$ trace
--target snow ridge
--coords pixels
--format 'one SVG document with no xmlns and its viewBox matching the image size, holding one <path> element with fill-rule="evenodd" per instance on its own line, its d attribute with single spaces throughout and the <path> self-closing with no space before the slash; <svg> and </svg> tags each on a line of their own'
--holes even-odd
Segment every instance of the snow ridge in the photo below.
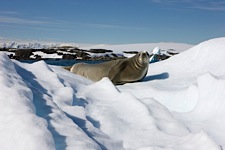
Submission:
<svg viewBox="0 0 225 150">
<path fill-rule="evenodd" d="M 225 116 L 225 72 L 223 68 L 225 67 L 225 38 L 219 38 L 203 42 L 196 46 L 164 61 L 154 63 L 149 65 L 149 71 L 145 79 L 141 82 L 127 84 L 118 86 L 114 86 L 108 78 L 104 78 L 100 81 L 95 83 L 87 79 L 64 70 L 63 67 L 47 65 L 43 60 L 32 64 L 22 63 L 18 61 L 9 59 L 5 53 L 0 52 L 0 108 L 0 146 L 2 149 L 31 150 L 41 149 L 45 150 L 54 149 L 79 149 L 96 150 L 107 149 L 112 150 L 116 149 L 123 150 L 145 150 L 149 149 L 158 150 L 204 150 L 208 149 L 213 150 L 218 150 L 225 149 L 225 138 L 224 134 Z M 213 54 L 218 57 L 212 57 Z"/>
</svg>

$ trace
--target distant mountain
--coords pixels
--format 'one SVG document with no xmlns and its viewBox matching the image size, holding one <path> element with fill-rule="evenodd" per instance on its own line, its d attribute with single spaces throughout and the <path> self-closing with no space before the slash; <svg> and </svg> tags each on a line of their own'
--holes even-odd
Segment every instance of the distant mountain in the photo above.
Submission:
<svg viewBox="0 0 225 150">
<path fill-rule="evenodd" d="M 21 49 L 45 49 L 50 48 L 59 47 L 62 45 L 60 44 L 49 44 L 33 43 L 22 43 L 12 42 L 9 42 L 5 43 L 0 43 L 0 48 L 6 48 Z"/>
<path fill-rule="evenodd" d="M 42 41 L 36 40 L 28 40 L 12 39 L 8 39 L 0 38 L 0 48 L 4 48 L 11 49 L 9 48 L 18 49 L 46 49 L 50 48 L 67 47 L 75 47 L 86 46 L 90 46 L 93 44 L 79 44 L 75 43 L 59 42 Z"/>
<path fill-rule="evenodd" d="M 187 44 L 183 43 L 165 42 L 153 43 L 142 43 L 122 44 L 117 44 L 113 45 L 105 44 L 100 44 L 76 43 L 71 43 L 55 42 L 39 41 L 25 40 L 27 41 L 21 40 L 16 39 L 18 40 L 2 39 L 0 37 L 0 48 L 5 48 L 10 49 L 8 48 L 19 49 L 46 49 L 50 48 L 67 47 L 77 47 L 83 49 L 108 49 L 112 50 L 116 53 L 119 53 L 125 51 L 152 51 L 155 47 L 159 47 L 162 50 L 174 50 L 179 53 L 180 52 L 184 51 L 194 46 L 194 45 Z"/>
</svg>

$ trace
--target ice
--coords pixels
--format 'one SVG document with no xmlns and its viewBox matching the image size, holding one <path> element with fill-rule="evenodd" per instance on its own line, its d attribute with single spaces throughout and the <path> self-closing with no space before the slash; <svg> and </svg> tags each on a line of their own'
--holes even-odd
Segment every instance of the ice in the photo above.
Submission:
<svg viewBox="0 0 225 150">
<path fill-rule="evenodd" d="M 34 150 L 38 149 L 47 150 L 55 149 L 60 150 L 68 149 L 93 150 L 107 149 L 112 150 L 194 150 L 218 150 L 225 149 L 225 107 L 225 38 L 218 38 L 206 41 L 166 60 L 150 64 L 147 76 L 140 82 L 124 84 L 125 85 L 114 86 L 108 78 L 104 78 L 98 82 L 94 82 L 65 70 L 61 67 L 48 65 L 43 61 L 39 61 L 31 64 L 22 63 L 15 60 L 10 60 L 4 52 L 0 52 L 0 108 L 0 145 L 1 149 L 9 150 Z"/>
</svg>

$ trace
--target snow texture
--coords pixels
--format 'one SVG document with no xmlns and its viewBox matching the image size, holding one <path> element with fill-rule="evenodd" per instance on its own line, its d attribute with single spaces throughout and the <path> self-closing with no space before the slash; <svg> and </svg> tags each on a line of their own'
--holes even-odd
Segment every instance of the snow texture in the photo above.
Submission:
<svg viewBox="0 0 225 150">
<path fill-rule="evenodd" d="M 172 150 L 218 150 L 225 149 L 225 69 L 225 38 L 218 38 L 204 42 L 166 60 L 149 65 L 149 70 L 147 75 L 143 81 L 118 86 L 114 86 L 108 78 L 104 78 L 100 81 L 95 83 L 80 76 L 71 73 L 58 66 L 47 65 L 43 60 L 32 64 L 27 64 L 14 60 L 10 60 L 4 52 L 0 52 L 0 124 L 0 148 L 6 150 L 70 150 L 74 149 L 85 150 Z"/>
<path fill-rule="evenodd" d="M 181 43 L 172 43 L 174 42 L 167 43 L 162 42 L 158 43 L 150 43 L 134 44 L 130 44 L 112 45 L 104 45 L 104 44 L 88 46 L 81 46 L 81 48 L 86 49 L 94 49 L 98 48 L 109 49 L 113 50 L 113 52 L 118 53 L 120 53 L 124 51 L 151 51 L 156 47 L 158 47 L 163 50 L 172 49 L 179 53 L 183 51 L 188 49 L 189 48 L 193 47 L 193 45 Z"/>
</svg>

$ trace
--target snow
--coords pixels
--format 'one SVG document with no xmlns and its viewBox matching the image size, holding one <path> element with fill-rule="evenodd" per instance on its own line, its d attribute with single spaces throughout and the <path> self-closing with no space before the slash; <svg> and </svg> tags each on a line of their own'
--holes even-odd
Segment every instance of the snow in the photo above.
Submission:
<svg viewBox="0 0 225 150">
<path fill-rule="evenodd" d="M 88 46 L 84 45 L 79 48 L 86 49 L 102 49 L 113 50 L 113 54 L 114 53 L 118 55 L 122 55 L 128 58 L 132 57 L 136 54 L 125 53 L 125 52 L 134 51 L 138 51 L 136 52 L 142 51 L 146 51 L 150 54 L 154 54 L 157 50 L 158 49 L 160 49 L 161 54 L 165 54 L 168 56 L 170 56 L 171 55 L 166 52 L 170 50 L 175 53 L 180 53 L 192 47 L 193 47 L 193 45 L 182 43 L 164 42 L 160 42 L 158 43 L 149 43 L 133 44 L 129 44 L 111 45 L 104 44 L 90 45 Z M 94 56 L 92 53 L 91 56 Z M 110 53 L 107 54 L 110 55 Z M 100 55 L 102 55 L 101 53 Z"/>
<path fill-rule="evenodd" d="M 35 55 L 42 56 L 40 57 L 44 59 L 47 58 L 60 59 L 62 59 L 62 55 L 58 55 L 57 53 L 49 54 L 39 51 L 35 51 L 37 52 L 31 52 L 34 54 L 29 57 L 31 58 L 35 58 Z"/>
<path fill-rule="evenodd" d="M 193 45 L 181 43 L 165 42 L 162 42 L 158 43 L 148 43 L 134 44 L 130 44 L 112 45 L 107 45 L 103 44 L 88 46 L 81 46 L 81 48 L 86 49 L 96 49 L 100 48 L 112 50 L 116 53 L 120 53 L 124 51 L 146 51 L 150 52 L 156 47 L 158 47 L 163 50 L 171 49 L 175 50 L 175 52 L 179 53 L 188 49 L 189 48 L 193 47 Z"/>
<path fill-rule="evenodd" d="M 152 54 L 156 54 L 160 55 L 161 53 L 160 52 L 160 48 L 159 47 L 156 47 L 152 50 Z"/>
<path fill-rule="evenodd" d="M 130 83 L 118 86 L 114 86 L 108 78 L 104 78 L 98 82 L 93 82 L 80 76 L 71 73 L 58 66 L 47 65 L 44 61 L 40 61 L 30 64 L 22 63 L 15 60 L 10 60 L 4 52 L 0 52 L 0 108 L 0 145 L 1 149 L 20 150 L 34 150 L 38 149 L 47 150 L 55 149 L 60 150 L 66 149 L 93 150 L 107 149 L 112 150 L 194 150 L 218 150 L 225 149 L 225 69 L 225 38 L 218 38 L 203 42 L 172 57 L 166 60 L 150 64 L 148 74 L 142 82 Z"/>
</svg>

